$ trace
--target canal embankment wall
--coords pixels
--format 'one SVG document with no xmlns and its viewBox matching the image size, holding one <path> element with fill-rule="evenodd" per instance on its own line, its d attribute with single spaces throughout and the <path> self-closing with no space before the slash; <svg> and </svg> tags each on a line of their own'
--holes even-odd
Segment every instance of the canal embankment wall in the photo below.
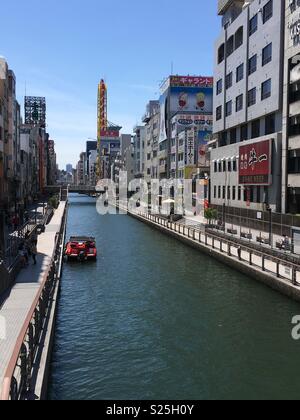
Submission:
<svg viewBox="0 0 300 420">
<path fill-rule="evenodd" d="M 281 259 L 266 255 L 262 252 L 258 252 L 245 246 L 240 246 L 229 240 L 221 239 L 205 232 L 201 232 L 194 229 L 177 224 L 158 217 L 136 212 L 128 212 L 128 214 L 138 220 L 183 243 L 188 246 L 193 248 L 246 275 L 260 282 L 290 298 L 300 302 L 300 268 L 299 264 L 293 264 Z"/>
</svg>

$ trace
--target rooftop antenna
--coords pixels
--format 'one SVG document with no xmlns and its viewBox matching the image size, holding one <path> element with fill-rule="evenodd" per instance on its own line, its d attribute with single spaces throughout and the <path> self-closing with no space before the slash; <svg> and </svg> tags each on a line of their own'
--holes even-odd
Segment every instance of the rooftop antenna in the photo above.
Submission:
<svg viewBox="0 0 300 420">
<path fill-rule="evenodd" d="M 174 68 L 174 64 L 172 60 L 171 65 L 171 75 L 173 75 Z"/>
</svg>

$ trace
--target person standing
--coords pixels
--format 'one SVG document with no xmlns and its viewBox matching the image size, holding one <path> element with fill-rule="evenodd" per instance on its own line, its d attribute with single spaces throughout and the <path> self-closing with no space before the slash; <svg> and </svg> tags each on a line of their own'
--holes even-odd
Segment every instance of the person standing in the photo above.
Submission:
<svg viewBox="0 0 300 420">
<path fill-rule="evenodd" d="M 37 246 L 36 242 L 32 241 L 34 242 L 31 242 L 31 257 L 32 255 L 34 265 L 38 264 L 37 263 L 36 256 L 37 258 Z"/>
</svg>

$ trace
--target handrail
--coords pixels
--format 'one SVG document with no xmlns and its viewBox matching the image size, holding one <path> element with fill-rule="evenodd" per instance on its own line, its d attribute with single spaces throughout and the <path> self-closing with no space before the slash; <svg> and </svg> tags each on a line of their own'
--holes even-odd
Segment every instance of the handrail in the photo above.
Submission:
<svg viewBox="0 0 300 420">
<path fill-rule="evenodd" d="M 202 235 L 213 240 L 216 240 L 223 244 L 223 243 L 227 244 L 229 248 L 241 249 L 241 252 L 248 252 L 250 258 L 254 255 L 262 258 L 262 270 L 267 271 L 263 265 L 265 260 L 272 262 L 291 269 L 295 272 L 300 271 L 300 265 L 292 262 L 289 262 L 279 257 L 272 256 L 268 254 L 266 255 L 261 251 L 253 249 L 243 244 L 239 244 L 229 239 L 218 236 L 211 233 L 198 231 L 200 238 L 201 242 L 201 235 Z M 145 219 L 145 220 L 149 220 L 172 231 L 174 230 L 169 227 L 169 225 L 179 226 L 179 232 L 175 231 L 177 233 L 182 236 L 186 237 L 185 230 L 188 230 L 188 235 L 189 239 L 194 240 L 190 236 L 190 231 L 196 232 L 196 230 L 188 226 L 181 225 L 175 222 L 167 221 L 158 216 L 154 216 L 144 213 L 138 211 L 133 213 Z M 298 286 L 299 284 L 293 277 L 292 284 Z M 184 230 L 181 234 L 180 230 L 183 226 Z M 281 277 L 277 271 L 277 277 Z M 285 280 L 289 280 L 288 278 L 284 277 Z M 215 249 L 213 243 L 212 245 L 213 249 Z M 255 263 L 248 262 L 252 265 Z M 241 262 L 243 260 L 240 258 Z M 272 273 L 274 271 L 269 271 Z M 211 246 L 207 244 L 207 246 Z M 220 252 L 222 252 L 220 248 Z M 232 255 L 229 256 L 233 257 Z"/>
<path fill-rule="evenodd" d="M 59 234 L 55 239 L 55 245 L 53 253 L 51 258 L 51 262 L 43 278 L 41 285 L 33 302 L 26 318 L 24 322 L 15 345 L 14 350 L 5 373 L 3 383 L 0 399 L 0 401 L 6 401 L 10 399 L 10 395 L 11 393 L 13 376 L 18 363 L 18 361 L 22 352 L 22 348 L 28 334 L 30 327 L 31 323 L 33 320 L 40 302 L 43 297 L 43 293 L 45 290 L 49 279 L 53 271 L 57 262 L 55 258 L 57 253 L 58 248 L 60 243 L 64 237 L 63 233 L 65 229 L 66 223 L 66 216 L 67 206 L 65 209 Z"/>
</svg>

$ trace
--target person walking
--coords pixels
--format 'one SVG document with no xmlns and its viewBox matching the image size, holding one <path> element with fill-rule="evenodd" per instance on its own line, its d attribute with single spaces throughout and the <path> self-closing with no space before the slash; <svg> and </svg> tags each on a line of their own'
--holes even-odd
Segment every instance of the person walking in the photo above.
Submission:
<svg viewBox="0 0 300 420">
<path fill-rule="evenodd" d="M 32 242 L 31 243 L 31 257 L 32 255 L 34 265 L 37 265 L 37 259 L 36 259 L 38 251 L 37 253 L 37 245 L 35 241 L 34 241 Z"/>
</svg>

